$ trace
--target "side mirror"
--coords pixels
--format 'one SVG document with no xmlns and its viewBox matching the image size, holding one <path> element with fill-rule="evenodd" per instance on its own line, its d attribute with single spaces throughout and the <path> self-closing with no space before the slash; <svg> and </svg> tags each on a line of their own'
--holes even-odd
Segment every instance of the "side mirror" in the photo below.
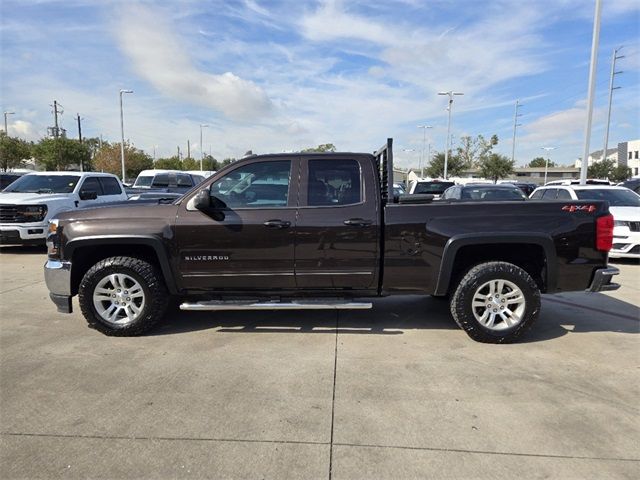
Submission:
<svg viewBox="0 0 640 480">
<path fill-rule="evenodd" d="M 79 198 L 82 200 L 93 200 L 97 199 L 97 192 L 95 191 L 85 190 L 81 190 L 79 194 Z"/>
<path fill-rule="evenodd" d="M 193 206 L 199 210 L 207 210 L 211 208 L 211 198 L 210 193 L 208 189 L 203 189 L 198 192 L 194 198 Z"/>
</svg>

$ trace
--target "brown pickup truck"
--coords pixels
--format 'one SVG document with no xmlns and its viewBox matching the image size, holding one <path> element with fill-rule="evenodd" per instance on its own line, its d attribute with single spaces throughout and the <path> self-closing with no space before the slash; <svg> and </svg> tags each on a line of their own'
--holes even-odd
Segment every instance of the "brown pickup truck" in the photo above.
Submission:
<svg viewBox="0 0 640 480">
<path fill-rule="evenodd" d="M 619 271 L 607 266 L 607 252 L 611 248 L 613 220 L 604 201 L 433 202 L 430 195 L 393 196 L 391 139 L 377 153 L 284 154 L 255 156 L 233 163 L 172 203 L 106 207 L 66 213 L 51 221 L 45 277 L 53 301 L 61 312 L 71 312 L 73 295 L 78 295 L 81 311 L 92 326 L 109 335 L 134 335 L 146 332 L 164 315 L 170 296 L 179 297 L 181 310 L 371 309 L 371 297 L 415 293 L 449 298 L 453 319 L 475 340 L 494 343 L 514 342 L 535 320 L 540 311 L 540 293 L 611 290 L 619 287 L 610 280 Z"/>
</svg>

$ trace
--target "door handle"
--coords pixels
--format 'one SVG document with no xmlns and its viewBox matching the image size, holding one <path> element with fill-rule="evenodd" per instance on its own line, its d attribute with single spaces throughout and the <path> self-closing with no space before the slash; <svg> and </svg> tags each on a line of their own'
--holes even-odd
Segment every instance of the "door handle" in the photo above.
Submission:
<svg viewBox="0 0 640 480">
<path fill-rule="evenodd" d="M 273 220 L 268 220 L 264 222 L 264 226 L 271 228 L 284 229 L 290 227 L 291 223 L 291 222 L 287 221 L 283 221 L 278 219 L 271 219 Z"/>
<path fill-rule="evenodd" d="M 373 223 L 371 220 L 367 220 L 360 218 L 354 218 L 346 220 L 343 223 L 348 226 L 365 227 L 369 226 Z"/>
</svg>

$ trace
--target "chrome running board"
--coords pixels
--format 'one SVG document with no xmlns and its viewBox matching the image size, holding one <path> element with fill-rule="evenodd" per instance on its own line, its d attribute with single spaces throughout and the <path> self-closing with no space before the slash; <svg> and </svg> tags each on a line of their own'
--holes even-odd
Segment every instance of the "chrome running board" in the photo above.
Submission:
<svg viewBox="0 0 640 480">
<path fill-rule="evenodd" d="M 180 310 L 189 311 L 257 310 L 360 310 L 372 308 L 372 303 L 366 302 L 330 301 L 319 299 L 317 300 L 305 300 L 288 302 L 268 301 L 263 302 L 245 301 L 213 301 L 185 302 L 180 305 Z"/>
</svg>

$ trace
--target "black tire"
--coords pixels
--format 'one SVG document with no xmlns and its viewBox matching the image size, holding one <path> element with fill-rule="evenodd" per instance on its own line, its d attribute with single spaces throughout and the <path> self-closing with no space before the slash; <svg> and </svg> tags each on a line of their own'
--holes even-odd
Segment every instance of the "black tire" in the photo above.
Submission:
<svg viewBox="0 0 640 480">
<path fill-rule="evenodd" d="M 138 258 L 122 256 L 116 256 L 103 259 L 91 267 L 84 276 L 79 287 L 79 302 L 81 310 L 90 327 L 110 336 L 134 336 L 142 334 L 150 330 L 165 314 L 169 301 L 169 296 L 162 276 L 154 265 L 144 260 Z M 142 287 L 144 303 L 137 317 L 132 321 L 119 325 L 109 322 L 102 318 L 96 309 L 93 298 L 95 290 L 99 283 L 111 274 L 122 274 L 132 278 Z"/>
<path fill-rule="evenodd" d="M 470 269 L 461 279 L 451 299 L 450 308 L 452 316 L 458 325 L 475 341 L 486 343 L 512 343 L 516 340 L 531 327 L 539 315 L 541 302 L 539 289 L 537 284 L 525 270 L 511 263 L 494 261 L 480 264 Z M 484 290 L 478 290 L 492 280 L 504 280 L 513 284 L 521 291 L 524 298 L 523 313 L 519 316 L 520 320 L 511 327 L 507 322 L 499 320 L 500 329 L 488 328 L 479 321 L 474 314 L 473 299 L 476 294 Z M 483 305 L 475 310 L 479 316 L 484 306 Z M 486 310 L 497 311 L 488 308 Z"/>
</svg>

